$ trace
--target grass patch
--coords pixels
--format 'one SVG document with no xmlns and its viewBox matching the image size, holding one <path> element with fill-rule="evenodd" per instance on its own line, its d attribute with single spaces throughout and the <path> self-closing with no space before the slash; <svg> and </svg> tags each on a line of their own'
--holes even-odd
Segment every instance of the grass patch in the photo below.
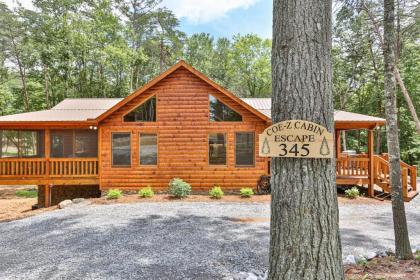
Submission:
<svg viewBox="0 0 420 280">
<path fill-rule="evenodd" d="M 36 198 L 38 195 L 38 191 L 36 190 L 18 190 L 15 192 L 16 196 L 20 197 L 31 198 Z"/>
</svg>

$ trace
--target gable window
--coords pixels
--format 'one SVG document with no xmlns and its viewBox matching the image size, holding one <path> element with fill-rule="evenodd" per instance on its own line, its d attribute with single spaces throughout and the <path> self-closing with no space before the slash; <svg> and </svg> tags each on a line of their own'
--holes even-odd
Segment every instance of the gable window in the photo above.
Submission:
<svg viewBox="0 0 420 280">
<path fill-rule="evenodd" d="M 124 117 L 124 121 L 127 122 L 155 122 L 156 120 L 156 96 L 153 96 L 132 111 L 126 115 Z"/>
<path fill-rule="evenodd" d="M 217 99 L 212 95 L 209 95 L 210 106 L 209 111 L 210 109 L 210 121 L 214 121 L 218 122 L 223 121 L 231 121 L 238 122 L 242 121 L 242 116 L 223 103 Z"/>
<path fill-rule="evenodd" d="M 239 132 L 235 134 L 235 160 L 236 166 L 253 166 L 254 164 L 254 133 L 252 132 Z"/>
<path fill-rule="evenodd" d="M 140 136 L 140 164 L 143 165 L 157 165 L 157 134 L 151 134 L 141 133 Z"/>
<path fill-rule="evenodd" d="M 209 164 L 212 165 L 226 165 L 227 160 L 226 159 L 226 134 L 222 133 L 212 133 L 210 134 L 209 135 L 208 141 L 209 149 Z"/>
<path fill-rule="evenodd" d="M 112 166 L 121 167 L 126 166 L 130 166 L 131 164 L 131 137 L 130 133 L 112 133 Z"/>
</svg>

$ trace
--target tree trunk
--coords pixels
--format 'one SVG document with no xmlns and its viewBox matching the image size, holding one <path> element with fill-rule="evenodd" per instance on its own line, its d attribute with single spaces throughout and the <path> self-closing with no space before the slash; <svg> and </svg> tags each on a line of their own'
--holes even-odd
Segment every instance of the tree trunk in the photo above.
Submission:
<svg viewBox="0 0 420 280">
<path fill-rule="evenodd" d="M 272 179 L 271 227 L 269 279 L 344 279 L 342 265 L 341 247 L 338 224 L 338 207 L 336 190 L 334 161 L 329 159 L 273 158 L 271 167 Z M 318 1 L 274 0 L 272 64 L 273 86 L 272 106 L 274 123 L 292 119 L 301 119 L 311 121 L 324 126 L 330 131 L 334 131 L 333 116 L 331 57 L 331 0 Z"/>
<path fill-rule="evenodd" d="M 401 177 L 400 154 L 396 102 L 396 84 L 394 72 L 395 66 L 395 38 L 394 15 L 394 0 L 384 0 L 384 46 L 383 50 L 385 71 L 384 72 L 385 109 L 387 124 L 387 140 L 390 168 L 390 175 L 391 193 L 393 217 L 395 240 L 396 252 L 396 256 L 401 259 L 407 259 L 412 258 L 411 248 L 409 239 L 403 197 Z"/>
<path fill-rule="evenodd" d="M 49 78 L 48 71 L 48 67 L 45 63 L 43 66 L 44 74 L 44 90 L 45 96 L 46 108 L 49 109 L 50 107 L 49 89 L 48 76 Z"/>
</svg>

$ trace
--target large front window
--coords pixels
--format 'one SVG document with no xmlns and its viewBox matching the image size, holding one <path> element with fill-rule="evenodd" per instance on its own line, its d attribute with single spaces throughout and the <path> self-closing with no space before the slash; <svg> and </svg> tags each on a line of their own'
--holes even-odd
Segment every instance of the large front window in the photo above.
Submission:
<svg viewBox="0 0 420 280">
<path fill-rule="evenodd" d="M 112 166 L 117 167 L 127 167 L 131 165 L 131 134 L 129 133 L 113 133 L 112 136 Z"/>
<path fill-rule="evenodd" d="M 210 109 L 210 113 L 209 115 L 210 121 L 218 122 L 225 121 L 239 122 L 242 121 L 242 116 L 220 101 L 212 95 L 209 95 L 210 106 L 209 111 Z"/>
<path fill-rule="evenodd" d="M 127 122 L 155 122 L 156 120 L 156 98 L 154 95 L 142 104 L 126 115 L 124 117 L 124 121 Z"/>
<path fill-rule="evenodd" d="M 19 130 L 0 130 L 0 158 L 29 158 L 44 157 L 44 135 L 43 131 Z"/>
<path fill-rule="evenodd" d="M 240 132 L 235 134 L 235 158 L 236 166 L 253 166 L 254 164 L 254 133 L 252 132 Z"/>
<path fill-rule="evenodd" d="M 222 133 L 210 133 L 209 136 L 208 142 L 209 148 L 209 164 L 212 165 L 226 165 L 227 162 L 226 157 L 226 134 Z"/>
<path fill-rule="evenodd" d="M 151 134 L 141 133 L 140 136 L 140 164 L 143 165 L 157 165 L 157 135 L 155 134 Z"/>
</svg>

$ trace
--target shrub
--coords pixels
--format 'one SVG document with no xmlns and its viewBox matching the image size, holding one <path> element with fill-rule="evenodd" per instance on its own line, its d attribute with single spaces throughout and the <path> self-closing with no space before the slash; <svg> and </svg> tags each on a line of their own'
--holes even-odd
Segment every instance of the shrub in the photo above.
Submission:
<svg viewBox="0 0 420 280">
<path fill-rule="evenodd" d="M 38 194 L 37 190 L 17 190 L 15 193 L 15 195 L 19 197 L 31 198 L 35 198 L 39 195 Z"/>
<path fill-rule="evenodd" d="M 121 191 L 117 189 L 110 189 L 107 193 L 107 199 L 119 199 L 122 195 L 122 191 Z"/>
<path fill-rule="evenodd" d="M 183 198 L 188 196 L 191 192 L 191 188 L 190 184 L 187 183 L 182 180 L 183 179 L 177 178 L 173 178 L 169 183 L 169 193 L 175 197 L 179 198 Z"/>
<path fill-rule="evenodd" d="M 209 195 L 213 198 L 217 199 L 221 199 L 223 197 L 224 193 L 221 188 L 222 187 L 216 186 L 215 186 L 209 191 Z"/>
<path fill-rule="evenodd" d="M 241 196 L 244 197 L 252 197 L 250 196 L 254 195 L 253 189 L 251 188 L 242 188 L 240 191 Z"/>
<path fill-rule="evenodd" d="M 345 191 L 345 195 L 347 198 L 354 199 L 360 196 L 360 193 L 358 188 L 356 187 L 352 187 L 352 188 Z"/>
<path fill-rule="evenodd" d="M 151 187 L 149 186 L 141 189 L 140 189 L 138 193 L 139 197 L 145 198 L 149 198 L 154 196 L 154 193 Z"/>
</svg>

